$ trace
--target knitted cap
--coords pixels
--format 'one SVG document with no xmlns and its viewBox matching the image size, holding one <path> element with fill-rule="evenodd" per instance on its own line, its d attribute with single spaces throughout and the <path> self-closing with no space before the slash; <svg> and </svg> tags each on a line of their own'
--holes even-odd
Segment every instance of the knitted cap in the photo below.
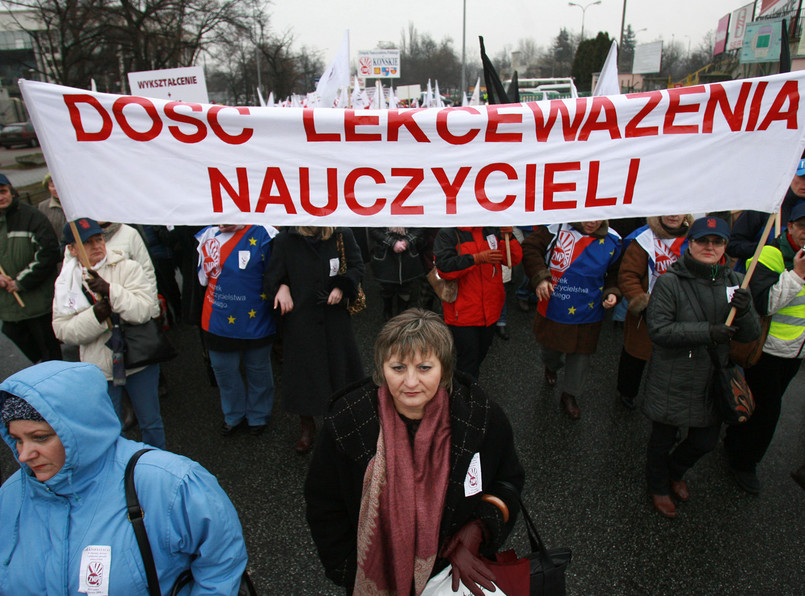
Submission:
<svg viewBox="0 0 805 596">
<path fill-rule="evenodd" d="M 8 396 L 3 403 L 0 413 L 0 420 L 7 425 L 12 421 L 20 420 L 41 421 L 45 419 L 31 406 L 24 400 L 16 396 L 9 394 L 5 394 Z"/>
</svg>

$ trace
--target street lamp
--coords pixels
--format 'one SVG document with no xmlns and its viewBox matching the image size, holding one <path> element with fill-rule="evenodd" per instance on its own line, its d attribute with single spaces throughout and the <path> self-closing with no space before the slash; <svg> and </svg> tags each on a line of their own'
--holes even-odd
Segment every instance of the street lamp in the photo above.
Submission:
<svg viewBox="0 0 805 596">
<path fill-rule="evenodd" d="M 603 0 L 597 0 L 584 5 L 573 2 L 568 2 L 569 6 L 574 6 L 578 7 L 582 9 L 582 17 L 581 36 L 581 40 L 584 41 L 584 23 L 586 11 L 590 6 L 601 4 Z"/>
<path fill-rule="evenodd" d="M 461 85 L 462 93 L 466 93 L 466 0 L 463 0 L 463 14 L 462 37 L 462 60 L 461 81 Z"/>
</svg>

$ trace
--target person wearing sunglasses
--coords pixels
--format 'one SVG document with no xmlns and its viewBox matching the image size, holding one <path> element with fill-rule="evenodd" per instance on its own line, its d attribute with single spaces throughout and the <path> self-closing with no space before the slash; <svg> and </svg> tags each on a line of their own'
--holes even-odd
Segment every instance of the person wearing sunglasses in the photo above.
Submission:
<svg viewBox="0 0 805 596">
<path fill-rule="evenodd" d="M 714 449 L 719 437 L 721 425 L 709 387 L 715 369 L 710 353 L 714 352 L 721 362 L 726 362 L 731 339 L 747 342 L 757 338 L 760 332 L 759 321 L 749 291 L 739 288 L 743 276 L 724 265 L 724 254 L 730 231 L 727 223 L 720 218 L 709 216 L 694 220 L 688 234 L 689 244 L 682 256 L 656 281 L 646 312 L 646 319 L 652 350 L 648 366 L 643 411 L 652 422 L 652 430 L 647 449 L 646 475 L 650 495 L 655 509 L 663 516 L 676 517 L 675 500 L 686 501 L 690 494 L 683 476 L 699 459 Z M 732 306 L 738 310 L 733 325 L 728 327 L 725 322 Z M 686 428 L 687 432 L 679 443 L 679 433 Z"/>
</svg>

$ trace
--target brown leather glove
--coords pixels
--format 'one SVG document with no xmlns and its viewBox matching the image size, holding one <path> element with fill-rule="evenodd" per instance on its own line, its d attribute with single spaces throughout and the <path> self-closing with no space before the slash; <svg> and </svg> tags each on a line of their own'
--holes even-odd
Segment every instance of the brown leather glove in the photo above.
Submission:
<svg viewBox="0 0 805 596">
<path fill-rule="evenodd" d="M 473 254 L 473 258 L 476 265 L 483 263 L 492 264 L 498 264 L 502 263 L 503 259 L 503 255 L 501 251 L 497 250 L 488 250 Z"/>
<path fill-rule="evenodd" d="M 109 318 L 112 313 L 112 309 L 111 305 L 107 299 L 103 299 L 93 304 L 93 311 L 95 316 L 99 323 L 103 323 Z"/>
<path fill-rule="evenodd" d="M 90 271 L 91 279 L 87 281 L 88 288 L 94 292 L 106 298 L 109 298 L 110 285 L 94 271 Z"/>
<path fill-rule="evenodd" d="M 452 591 L 457 592 L 461 581 L 475 596 L 484 596 L 480 586 L 489 591 L 496 591 L 492 581 L 496 579 L 494 573 L 487 567 L 479 556 L 480 545 L 483 540 L 484 530 L 483 524 L 478 520 L 472 520 L 460 528 L 447 543 L 443 550 L 442 556 L 450 561 L 452 568 Z"/>
</svg>

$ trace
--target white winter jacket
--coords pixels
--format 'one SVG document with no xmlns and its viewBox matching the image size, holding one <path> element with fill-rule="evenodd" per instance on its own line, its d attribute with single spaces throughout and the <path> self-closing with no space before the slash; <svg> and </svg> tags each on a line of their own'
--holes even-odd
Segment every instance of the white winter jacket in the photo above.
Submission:
<svg viewBox="0 0 805 596">
<path fill-rule="evenodd" d="M 97 269 L 97 273 L 110 284 L 109 298 L 113 312 L 119 314 L 123 320 L 135 324 L 141 324 L 159 315 L 160 311 L 157 295 L 156 285 L 148 280 L 140 264 L 123 256 L 119 251 L 107 249 L 106 263 Z M 54 300 L 53 309 L 53 328 L 57 338 L 67 343 L 80 345 L 80 361 L 94 364 L 102 370 L 108 380 L 112 380 L 112 352 L 105 344 L 112 335 L 105 321 L 100 323 L 95 316 L 91 306 L 75 314 L 62 314 Z M 126 370 L 127 375 L 139 372 L 142 368 Z"/>
</svg>

